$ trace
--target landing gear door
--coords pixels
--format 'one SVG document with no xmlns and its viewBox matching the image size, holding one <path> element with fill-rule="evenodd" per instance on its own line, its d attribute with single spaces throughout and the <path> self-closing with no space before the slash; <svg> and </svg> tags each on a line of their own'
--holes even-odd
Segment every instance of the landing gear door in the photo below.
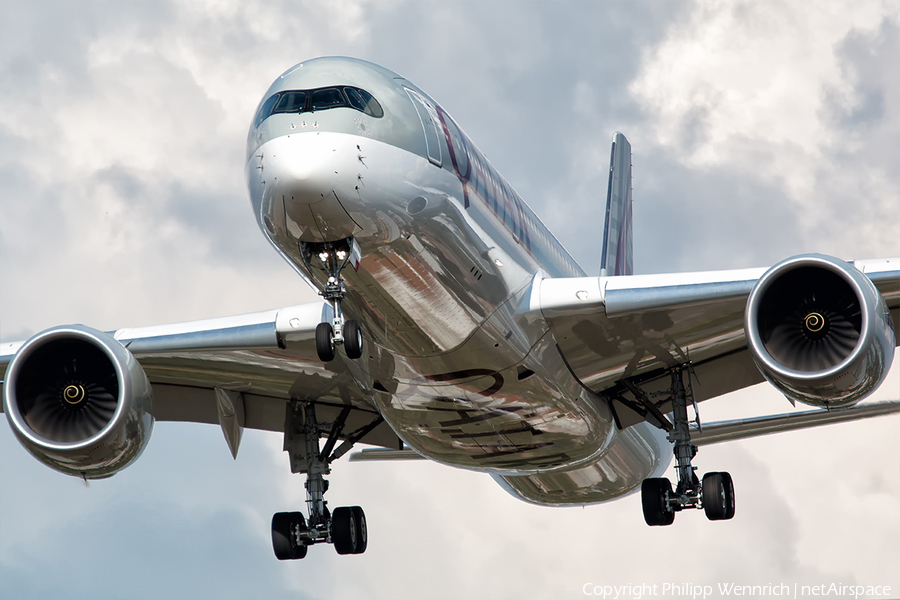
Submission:
<svg viewBox="0 0 900 600">
<path fill-rule="evenodd" d="M 426 144 L 426 150 L 428 158 L 432 163 L 439 167 L 442 165 L 442 152 L 440 142 L 440 132 L 438 119 L 436 110 L 432 102 L 417 92 L 409 88 L 406 88 L 407 93 L 415 106 L 423 126 Z"/>
</svg>

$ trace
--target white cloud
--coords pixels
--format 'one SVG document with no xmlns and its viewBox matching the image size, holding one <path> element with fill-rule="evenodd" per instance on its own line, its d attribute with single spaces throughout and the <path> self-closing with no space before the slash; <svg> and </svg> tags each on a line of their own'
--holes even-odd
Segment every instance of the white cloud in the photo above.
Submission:
<svg viewBox="0 0 900 600">
<path fill-rule="evenodd" d="M 798 2 L 694 2 L 683 18 L 673 24 L 661 44 L 647 49 L 641 71 L 627 88 L 646 116 L 631 137 L 637 158 L 636 190 L 641 191 L 640 155 L 654 148 L 691 173 L 707 172 L 707 182 L 714 182 L 716 173 L 727 172 L 727 178 L 714 184 L 716 214 L 729 202 L 754 220 L 772 212 L 769 203 L 790 214 L 770 222 L 772 241 L 790 240 L 802 248 L 848 257 L 897 254 L 896 229 L 882 224 L 900 221 L 900 189 L 893 149 L 900 141 L 900 119 L 896 78 L 888 76 L 890 56 L 896 54 L 900 11 L 896 3 L 870 3 L 824 2 L 812 9 Z M 689 202 L 709 196 L 708 190 L 674 190 Z M 763 185 L 745 199 L 745 184 Z M 738 246 L 751 250 L 750 240 L 741 239 Z"/>
<path fill-rule="evenodd" d="M 596 210 L 605 196 L 609 136 L 620 127 L 634 142 L 642 270 L 756 264 L 814 248 L 850 256 L 895 254 L 898 201 L 898 81 L 894 72 L 896 7 L 889 4 L 714 4 L 520 3 L 283 3 L 213 1 L 195 2 L 22 6 L 0 24 L 0 331 L 4 340 L 68 321 L 106 328 L 175 321 L 297 303 L 314 298 L 256 231 L 243 186 L 243 145 L 250 114 L 271 80 L 294 62 L 325 53 L 367 56 L 412 79 L 445 105 L 590 270 L 595 267 Z M 580 597 L 582 584 L 705 581 L 734 577 L 811 581 L 833 577 L 900 586 L 895 567 L 900 560 L 900 474 L 895 417 L 702 449 L 697 461 L 703 470 L 730 470 L 738 487 L 738 516 L 730 523 L 707 523 L 701 514 L 681 514 L 671 529 L 644 527 L 637 496 L 597 508 L 553 510 L 517 502 L 486 476 L 425 464 L 337 464 L 329 494 L 333 506 L 361 504 L 370 516 L 371 546 L 363 557 L 338 557 L 330 547 L 314 548 L 303 562 L 280 564 L 272 558 L 267 526 L 272 512 L 303 508 L 303 478 L 290 475 L 279 436 L 249 432 L 235 464 L 215 427 L 160 424 L 142 460 L 118 476 L 90 487 L 51 472 L 26 455 L 0 426 L 0 590 L 24 591 L 9 597 L 93 596 L 158 597 L 360 597 Z M 776 392 L 760 386 L 701 407 L 706 420 L 789 409 Z M 796 231 L 790 206 L 817 203 L 817 218 Z M 881 92 L 882 120 L 862 117 Z M 881 394 L 900 396 L 897 367 Z M 93 556 L 87 566 L 71 556 Z"/>
<path fill-rule="evenodd" d="M 831 131 L 820 122 L 824 86 L 852 94 L 842 75 L 835 45 L 853 30 L 877 30 L 883 18 L 883 8 L 876 3 L 854 4 L 854 10 L 846 10 L 847 2 L 820 2 L 814 11 L 799 3 L 767 2 L 724 2 L 713 0 L 696 3 L 690 16 L 670 29 L 669 38 L 651 51 L 639 77 L 629 88 L 651 110 L 659 139 L 664 144 L 682 147 L 686 128 L 700 127 L 696 148 L 688 148 L 684 157 L 699 164 L 736 159 L 729 144 L 737 137 L 798 146 L 804 152 L 818 158 L 821 146 L 831 143 Z"/>
</svg>

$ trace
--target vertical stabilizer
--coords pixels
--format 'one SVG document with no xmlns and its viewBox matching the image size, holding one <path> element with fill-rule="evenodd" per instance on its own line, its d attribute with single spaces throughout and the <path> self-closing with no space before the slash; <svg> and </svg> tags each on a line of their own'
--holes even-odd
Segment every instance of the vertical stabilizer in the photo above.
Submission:
<svg viewBox="0 0 900 600">
<path fill-rule="evenodd" d="M 631 146 L 627 139 L 620 132 L 614 132 L 610 162 L 608 190 L 602 248 L 600 276 L 627 275 L 633 274 L 633 264 L 632 205 L 632 179 Z"/>
</svg>

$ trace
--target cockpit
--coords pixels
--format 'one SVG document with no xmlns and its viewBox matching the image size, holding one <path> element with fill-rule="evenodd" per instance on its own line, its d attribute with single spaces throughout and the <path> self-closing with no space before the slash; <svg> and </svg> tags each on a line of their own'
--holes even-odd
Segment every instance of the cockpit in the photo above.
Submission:
<svg viewBox="0 0 900 600">
<path fill-rule="evenodd" d="M 333 86 L 309 90 L 291 90 L 278 92 L 269 97 L 261 106 L 255 118 L 254 124 L 257 128 L 265 119 L 274 114 L 313 112 L 343 107 L 354 109 L 375 118 L 380 118 L 384 116 L 383 109 L 377 100 L 368 92 L 360 88 L 348 86 Z"/>
<path fill-rule="evenodd" d="M 444 138 L 434 124 L 438 118 L 426 111 L 435 109 L 418 104 L 419 92 L 411 102 L 410 95 L 414 90 L 412 85 L 393 72 L 365 61 L 343 57 L 323 57 L 309 60 L 293 66 L 276 79 L 264 95 L 253 116 L 248 132 L 246 157 L 249 162 L 262 146 L 282 136 L 298 138 L 303 134 L 334 134 L 354 136 L 389 145 L 429 159 L 436 165 L 442 164 L 439 144 Z M 298 144 L 312 143 L 310 139 L 299 139 Z M 423 123 L 429 126 L 423 135 Z"/>
</svg>

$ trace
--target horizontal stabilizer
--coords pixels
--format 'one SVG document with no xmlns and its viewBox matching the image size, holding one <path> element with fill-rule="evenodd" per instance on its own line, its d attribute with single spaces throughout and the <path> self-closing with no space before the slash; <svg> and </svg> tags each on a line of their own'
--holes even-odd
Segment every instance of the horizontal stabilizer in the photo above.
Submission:
<svg viewBox="0 0 900 600">
<path fill-rule="evenodd" d="M 411 449 L 407 448 L 401 450 L 380 448 L 368 448 L 351 454 L 349 459 L 351 462 L 368 461 L 385 461 L 408 460 L 424 460 L 425 458 Z"/>
<path fill-rule="evenodd" d="M 900 413 L 900 400 L 874 403 L 860 404 L 847 409 L 818 410 L 709 423 L 702 426 L 702 431 L 695 427 L 691 430 L 691 442 L 696 445 L 705 445 L 819 426 L 892 414 Z"/>
</svg>

